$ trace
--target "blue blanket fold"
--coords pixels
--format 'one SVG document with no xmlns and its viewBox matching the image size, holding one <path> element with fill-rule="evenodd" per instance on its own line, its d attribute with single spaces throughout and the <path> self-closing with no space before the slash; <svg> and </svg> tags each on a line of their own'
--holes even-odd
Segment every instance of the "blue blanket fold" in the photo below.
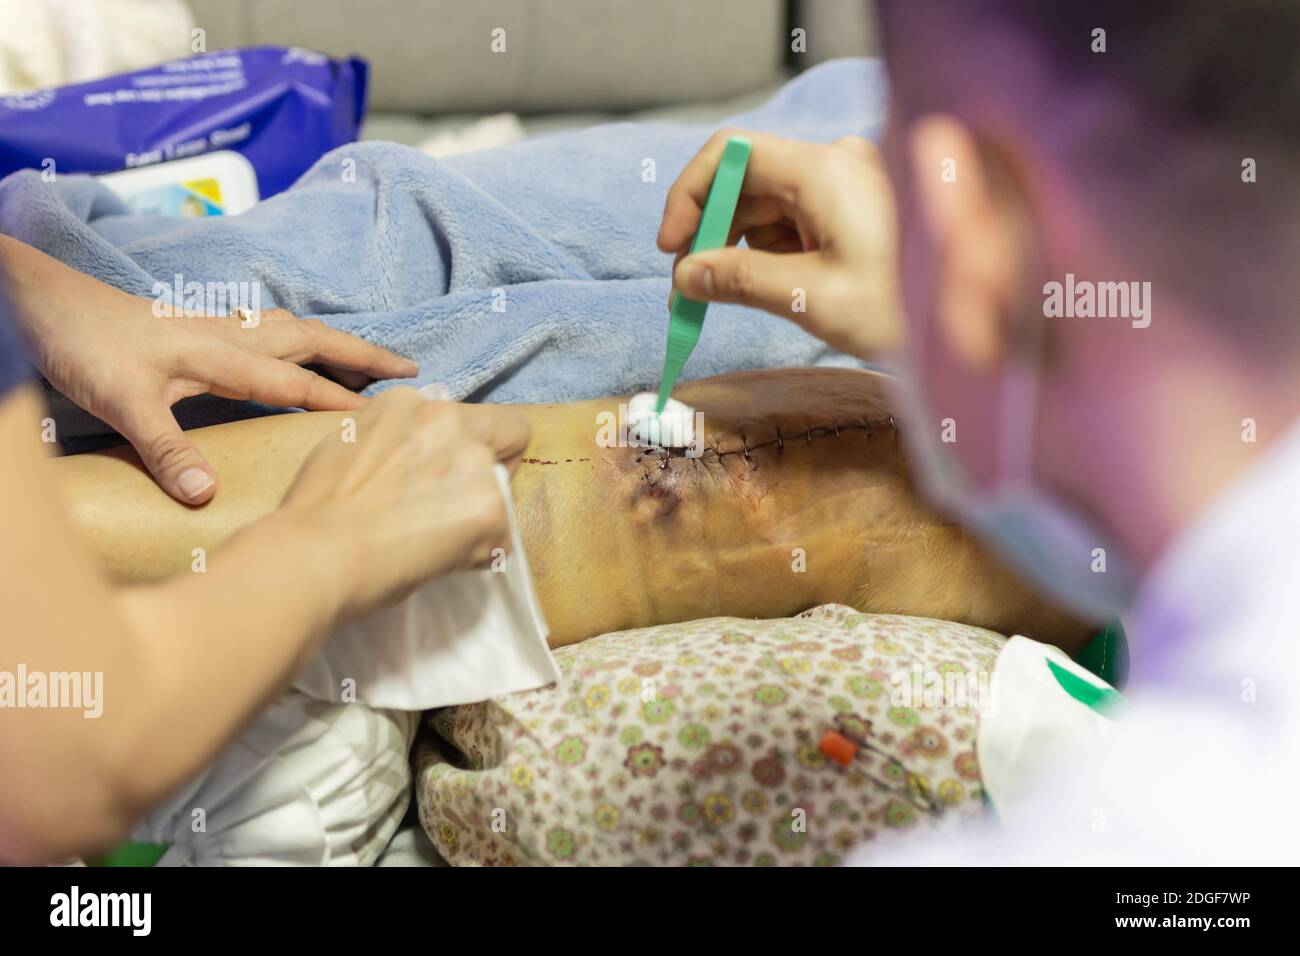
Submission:
<svg viewBox="0 0 1300 956">
<path fill-rule="evenodd" d="M 17 172 L 0 183 L 0 230 L 130 293 L 149 296 L 181 274 L 186 282 L 258 282 L 261 304 L 320 319 L 414 359 L 422 366 L 417 385 L 441 380 L 457 398 L 506 402 L 564 401 L 657 387 L 663 357 L 671 260 L 653 244 L 666 191 L 681 168 L 713 130 L 710 126 L 617 124 L 529 139 L 501 149 L 437 161 L 407 147 L 381 142 L 353 143 L 325 155 L 289 190 L 236 217 L 192 220 L 131 216 L 109 191 L 85 176 L 64 176 L 50 184 L 35 171 Z M 850 132 L 876 137 L 884 115 L 884 74 L 874 61 L 835 61 L 799 75 L 762 107 L 725 124 L 826 143 Z M 783 320 L 740 307 L 714 306 L 684 378 L 692 379 L 747 368 L 854 363 Z M 233 417 L 228 402 L 209 401 L 205 420 Z"/>
</svg>

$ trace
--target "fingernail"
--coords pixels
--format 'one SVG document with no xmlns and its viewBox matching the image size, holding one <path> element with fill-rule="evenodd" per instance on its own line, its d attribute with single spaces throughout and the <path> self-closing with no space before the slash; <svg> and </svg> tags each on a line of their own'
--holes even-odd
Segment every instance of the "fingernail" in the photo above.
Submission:
<svg viewBox="0 0 1300 956">
<path fill-rule="evenodd" d="M 683 260 L 677 271 L 677 281 L 680 288 L 690 297 L 699 298 L 712 296 L 714 289 L 714 278 L 711 268 L 705 265 Z"/>
<path fill-rule="evenodd" d="M 181 493 L 186 499 L 193 501 L 211 487 L 214 483 L 214 479 L 208 472 L 196 467 L 192 467 L 182 472 L 178 479 L 178 486 Z"/>
</svg>

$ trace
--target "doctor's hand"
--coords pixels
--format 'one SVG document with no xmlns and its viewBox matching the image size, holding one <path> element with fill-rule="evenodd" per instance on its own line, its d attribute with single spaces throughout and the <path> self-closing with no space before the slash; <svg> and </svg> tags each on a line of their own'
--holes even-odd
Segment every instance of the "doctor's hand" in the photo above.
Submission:
<svg viewBox="0 0 1300 956">
<path fill-rule="evenodd" d="M 353 617 L 398 599 L 426 579 L 490 563 L 495 549 L 509 549 L 508 516 L 494 470 L 498 462 L 512 468 L 530 441 L 531 428 L 526 415 L 507 406 L 475 405 L 425 400 L 409 388 L 394 388 L 373 399 L 338 436 L 328 436 L 312 452 L 286 496 L 281 511 L 304 518 L 304 525 L 324 534 L 327 549 L 345 557 L 345 578 L 340 584 L 344 617 Z"/>
<path fill-rule="evenodd" d="M 352 387 L 360 387 L 375 379 L 413 376 L 417 366 L 386 350 L 313 320 L 299 320 L 279 308 L 241 317 L 157 316 L 153 300 L 130 295 L 77 271 L 13 239 L 0 236 L 0 263 L 15 316 L 28 333 L 37 365 L 55 388 L 126 437 L 158 484 L 175 499 L 190 505 L 203 505 L 216 494 L 217 475 L 177 424 L 170 407 L 181 399 L 202 394 L 317 410 L 359 409 L 367 400 L 335 381 L 300 366 L 315 362 Z"/>
<path fill-rule="evenodd" d="M 877 147 L 858 137 L 846 137 L 831 145 L 799 142 L 765 134 L 728 130 L 717 132 L 684 169 L 669 191 L 657 242 L 662 251 L 679 254 L 674 271 L 674 287 L 692 300 L 737 303 L 757 307 L 791 320 L 839 350 L 865 358 L 898 346 L 903 327 L 896 281 L 895 231 L 892 194 Z M 686 255 L 728 136 L 744 135 L 753 145 L 728 248 Z M 743 236 L 749 248 L 734 247 Z"/>
</svg>

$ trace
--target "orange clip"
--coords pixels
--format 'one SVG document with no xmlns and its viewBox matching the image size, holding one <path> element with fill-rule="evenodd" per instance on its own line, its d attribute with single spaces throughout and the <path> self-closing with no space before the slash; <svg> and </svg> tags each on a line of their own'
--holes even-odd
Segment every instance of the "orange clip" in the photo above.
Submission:
<svg viewBox="0 0 1300 956">
<path fill-rule="evenodd" d="M 835 730 L 826 730 L 820 740 L 819 748 L 821 752 L 834 761 L 842 766 L 848 766 L 853 760 L 859 748 L 849 739 Z"/>
</svg>

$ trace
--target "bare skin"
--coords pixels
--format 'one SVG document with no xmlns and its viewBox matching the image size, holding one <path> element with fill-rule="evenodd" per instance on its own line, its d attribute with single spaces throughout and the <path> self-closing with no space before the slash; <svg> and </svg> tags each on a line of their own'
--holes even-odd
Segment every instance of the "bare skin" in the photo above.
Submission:
<svg viewBox="0 0 1300 956">
<path fill-rule="evenodd" d="M 334 628 L 398 597 L 422 581 L 486 561 L 509 530 L 494 468 L 499 463 L 512 467 L 529 440 L 527 418 L 502 406 L 426 403 L 410 389 L 396 388 L 371 401 L 349 390 L 373 379 L 409 377 L 418 371 L 411 362 L 353 337 L 278 310 L 240 317 L 159 314 L 160 301 L 127 295 L 17 241 L 0 235 L 1 350 L 22 350 L 7 332 L 11 315 L 31 346 L 31 358 L 57 390 L 116 429 L 137 449 L 157 485 L 177 501 L 199 506 L 218 495 L 216 474 L 175 422 L 170 407 L 183 396 L 207 393 L 354 414 L 362 437 L 350 445 L 327 442 L 294 462 L 295 481 L 264 520 L 224 525 L 222 557 L 202 575 L 185 572 L 143 587 L 112 587 L 76 532 L 50 479 L 47 412 L 35 385 L 24 382 L 0 395 L 0 499 L 6 506 L 0 543 L 0 602 L 6 617 L 0 650 L 5 706 L 0 754 L 0 862 L 33 865 L 102 849 L 120 840 L 142 814 L 209 762 L 286 684 Z M 97 692 L 89 714 L 45 701 L 38 678 L 36 706 L 9 709 L 15 672 L 38 676 L 79 673 L 106 689 L 109 705 Z M 149 495 L 137 510 L 99 516 L 110 526 L 121 517 L 149 522 Z M 337 383 L 300 366 L 307 361 L 321 365 Z"/>
<path fill-rule="evenodd" d="M 865 610 L 934 617 L 1025 634 L 1077 652 L 1094 630 L 1039 600 L 954 525 L 922 507 L 910 488 L 884 376 L 850 369 L 790 369 L 736 374 L 682 385 L 674 395 L 703 414 L 705 454 L 698 458 L 631 447 L 602 447 L 598 442 L 604 415 L 616 415 L 623 397 L 556 405 L 518 406 L 529 417 L 534 434 L 513 479 L 515 505 L 537 588 L 557 647 L 613 630 L 720 615 L 785 617 L 817 604 L 836 601 Z M 129 448 L 59 460 L 75 519 L 110 572 L 124 581 L 152 580 L 192 567 L 200 547 L 207 562 L 221 561 L 219 546 L 233 533 L 277 507 L 305 457 L 323 437 L 344 435 L 348 413 L 319 412 L 234 423 L 187 433 L 223 477 L 223 494 L 202 509 L 190 509 L 160 494 Z"/>
<path fill-rule="evenodd" d="M 298 459 L 294 481 L 278 508 L 253 524 L 223 526 L 224 545 L 201 575 L 186 571 L 144 586 L 114 586 L 70 519 L 40 432 L 46 411 L 34 386 L 24 383 L 0 400 L 1 500 L 9 503 L 0 537 L 0 605 L 6 609 L 0 663 L 9 703 L 14 673 L 90 675 L 105 695 L 95 694 L 96 720 L 74 705 L 4 707 L 0 754 L 0 861 L 29 866 L 104 849 L 121 840 L 140 816 L 200 770 L 291 680 L 334 628 L 398 597 L 425 579 L 484 563 L 507 537 L 508 525 L 494 470 L 497 462 L 512 466 L 528 444 L 528 420 L 503 406 L 427 403 L 409 389 L 393 389 L 354 412 L 359 438 L 354 444 L 325 443 Z M 136 517 L 147 523 L 158 501 L 182 509 L 137 466 L 106 460 L 132 478 L 144 478 L 147 492 L 123 483 L 134 508 L 118 514 L 106 506 L 119 486 L 81 490 L 101 503 L 102 547 L 112 548 L 111 530 Z"/>
</svg>

